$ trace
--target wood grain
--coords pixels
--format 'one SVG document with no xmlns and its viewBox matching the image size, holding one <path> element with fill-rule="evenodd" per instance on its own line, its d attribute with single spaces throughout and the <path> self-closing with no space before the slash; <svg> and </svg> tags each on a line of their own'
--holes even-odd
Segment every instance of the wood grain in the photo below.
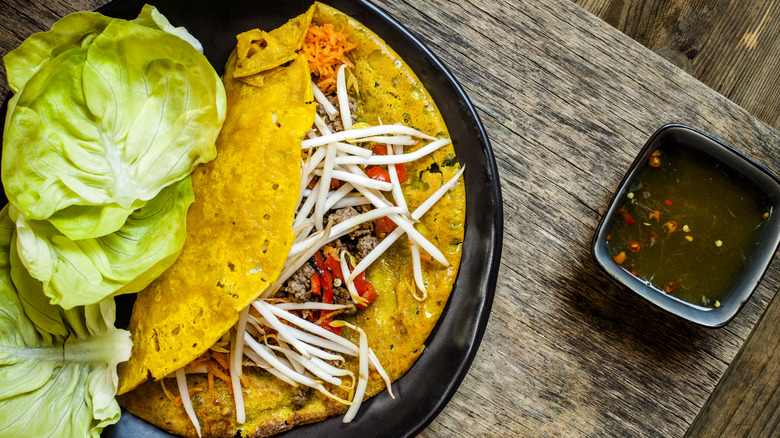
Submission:
<svg viewBox="0 0 780 438">
<path fill-rule="evenodd" d="M 490 322 L 476 359 L 454 398 L 421 436 L 682 436 L 694 421 L 780 285 L 780 261 L 775 260 L 752 299 L 729 325 L 719 330 L 704 329 L 662 312 L 614 283 L 596 267 L 589 254 L 591 236 L 618 182 L 649 134 L 667 122 L 684 123 L 711 134 L 776 172 L 780 170 L 780 134 L 708 87 L 567 0 L 514 1 L 504 0 L 425 1 L 377 2 L 419 37 L 451 70 L 472 99 L 488 131 L 499 164 L 504 198 L 505 240 L 499 281 Z M 32 31 L 41 30 L 70 10 L 94 8 L 100 0 L 59 1 L 35 8 L 19 0 L 1 0 L 0 50 L 6 51 Z M 776 397 L 763 395 L 752 405 L 772 417 Z M 744 416 L 741 428 L 761 423 L 759 418 Z"/>
<path fill-rule="evenodd" d="M 490 436 L 501 430 L 503 435 L 536 436 L 681 436 L 706 400 L 777 286 L 776 273 L 768 275 L 761 289 L 739 317 L 722 331 L 703 330 L 662 314 L 611 283 L 596 270 L 588 255 L 590 236 L 612 190 L 648 135 L 665 122 L 689 123 L 749 152 L 757 159 L 777 167 L 776 133 L 692 78 L 565 2 L 466 2 L 457 6 L 433 0 L 425 5 L 383 3 L 388 10 L 418 33 L 452 69 L 480 110 L 497 154 L 505 199 L 505 249 L 495 305 L 484 343 L 471 370 L 454 399 L 423 436 Z"/>
<path fill-rule="evenodd" d="M 740 1 L 686 0 L 627 2 L 616 0 L 573 0 L 578 4 L 704 82 L 773 127 L 780 128 L 780 28 L 777 19 L 780 15 L 780 4 L 775 0 L 748 0 Z M 780 363 L 776 342 L 780 341 L 777 331 L 780 324 L 780 299 L 774 299 L 768 308 L 767 313 L 739 354 L 688 432 L 689 436 L 742 436 L 744 431 L 749 436 L 779 435 L 780 407 Z"/>
<path fill-rule="evenodd" d="M 780 294 L 776 294 L 750 338 L 721 381 L 705 407 L 696 418 L 686 435 L 690 437 L 759 437 L 780 436 L 780 391 L 778 383 L 780 376 L 780 339 L 776 330 L 780 325 Z"/>
<path fill-rule="evenodd" d="M 758 118 L 776 129 L 780 129 L 780 10 L 780 3 L 776 0 L 604 0 L 572 0 L 576 3 L 632 38 L 671 61 Z"/>
<path fill-rule="evenodd" d="M 46 31 L 61 17 L 77 10 L 93 10 L 106 3 L 106 0 L 79 0 L 75 1 L 63 0 L 32 1 L 28 0 L 0 0 L 0 54 L 0 58 L 4 57 L 6 53 L 16 48 L 32 33 Z M 0 70 L 0 96 L 4 97 L 9 90 L 5 68 L 3 66 Z"/>
</svg>

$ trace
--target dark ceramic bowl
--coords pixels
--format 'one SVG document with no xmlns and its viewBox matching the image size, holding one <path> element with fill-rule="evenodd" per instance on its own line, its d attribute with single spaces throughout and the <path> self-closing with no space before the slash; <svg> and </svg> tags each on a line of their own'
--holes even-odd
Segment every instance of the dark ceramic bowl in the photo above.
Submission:
<svg viewBox="0 0 780 438">
<path fill-rule="evenodd" d="M 653 134 L 640 152 L 624 177 L 597 229 L 592 244 L 592 254 L 599 266 L 608 274 L 626 287 L 663 309 L 690 321 L 708 327 L 720 327 L 726 324 L 735 316 L 757 287 L 780 243 L 780 180 L 765 169 L 724 144 L 702 133 L 688 127 L 673 124 L 664 126 Z M 711 159 L 730 172 L 751 182 L 762 196 L 768 216 L 749 256 L 749 261 L 734 279 L 731 287 L 717 306 L 706 306 L 692 303 L 676 297 L 633 274 L 613 259 L 614 251 L 610 252 L 608 241 L 617 220 L 624 220 L 624 213 L 619 212 L 642 171 L 646 168 L 653 153 L 662 148 L 678 148 L 684 148 L 702 159 Z"/>
</svg>

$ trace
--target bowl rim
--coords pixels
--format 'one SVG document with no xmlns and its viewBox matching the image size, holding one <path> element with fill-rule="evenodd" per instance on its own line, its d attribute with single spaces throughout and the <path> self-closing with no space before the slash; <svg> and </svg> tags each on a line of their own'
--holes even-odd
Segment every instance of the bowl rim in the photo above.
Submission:
<svg viewBox="0 0 780 438">
<path fill-rule="evenodd" d="M 682 124 L 672 123 L 662 126 L 652 134 L 638 153 L 615 190 L 605 212 L 596 227 L 591 246 L 591 255 L 598 266 L 616 281 L 662 309 L 687 320 L 706 327 L 717 328 L 725 326 L 736 316 L 758 286 L 780 245 L 780 220 L 776 213 L 771 215 L 752 258 L 729 296 L 720 308 L 710 308 L 693 304 L 666 294 L 626 271 L 614 262 L 606 250 L 606 238 L 622 200 L 627 193 L 630 184 L 645 166 L 651 153 L 662 146 L 669 136 L 697 152 L 703 153 L 737 171 L 753 182 L 759 189 L 767 194 L 772 206 L 770 212 L 780 208 L 780 180 L 768 170 L 743 154 L 718 140 L 698 130 Z"/>
</svg>

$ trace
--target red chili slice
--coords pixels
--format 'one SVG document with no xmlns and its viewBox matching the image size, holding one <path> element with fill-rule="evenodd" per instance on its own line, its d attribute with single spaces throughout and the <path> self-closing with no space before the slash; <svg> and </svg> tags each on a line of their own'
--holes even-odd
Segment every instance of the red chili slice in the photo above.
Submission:
<svg viewBox="0 0 780 438">
<path fill-rule="evenodd" d="M 408 175 L 406 170 L 403 164 L 398 162 L 395 166 L 396 172 L 398 176 L 399 182 L 404 182 L 408 180 Z"/>
<path fill-rule="evenodd" d="M 342 273 L 340 262 L 332 256 L 328 256 L 324 262 L 325 266 L 329 269 L 332 274 L 334 278 L 338 278 L 343 284 L 344 280 Z"/>
<path fill-rule="evenodd" d="M 322 271 L 326 270 L 326 268 L 323 257 L 321 251 L 317 251 L 313 256 L 314 260 L 314 265 L 318 272 L 318 273 L 322 274 Z"/>
<path fill-rule="evenodd" d="M 394 222 L 387 217 L 383 217 L 374 221 L 374 232 L 377 238 L 384 238 L 388 234 L 394 230 L 397 226 Z"/>
<path fill-rule="evenodd" d="M 378 166 L 374 166 L 369 168 L 366 172 L 369 177 L 376 180 L 386 182 L 390 182 L 389 172 L 383 167 Z"/>
<path fill-rule="evenodd" d="M 321 285 L 320 276 L 316 273 L 314 273 L 311 278 L 311 294 L 316 295 L 321 295 Z"/>
<path fill-rule="evenodd" d="M 329 270 L 325 269 L 321 274 L 322 300 L 323 303 L 327 303 L 329 304 L 333 302 L 333 298 L 332 277 Z"/>
<path fill-rule="evenodd" d="M 365 273 L 361 273 L 354 279 L 354 284 L 359 296 L 365 299 L 368 302 L 364 305 L 358 303 L 358 307 L 362 309 L 366 308 L 373 300 L 377 298 L 378 294 L 373 286 L 365 277 Z"/>
<path fill-rule="evenodd" d="M 625 207 L 621 207 L 618 211 L 624 218 L 628 225 L 631 225 L 629 226 L 635 225 L 635 221 L 632 218 L 628 212 Z"/>
</svg>

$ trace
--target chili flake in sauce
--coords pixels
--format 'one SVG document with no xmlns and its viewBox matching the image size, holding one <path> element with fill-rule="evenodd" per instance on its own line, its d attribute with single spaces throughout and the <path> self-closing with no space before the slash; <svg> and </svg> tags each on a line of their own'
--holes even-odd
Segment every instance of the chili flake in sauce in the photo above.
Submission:
<svg viewBox="0 0 780 438">
<path fill-rule="evenodd" d="M 693 304 L 711 308 L 718 307 L 728 296 L 748 265 L 751 257 L 759 242 L 769 216 L 766 198 L 755 184 L 711 158 L 695 154 L 683 145 L 664 145 L 654 152 L 629 189 L 633 196 L 627 199 L 618 211 L 620 220 L 615 220 L 611 229 L 607 249 L 622 269 L 651 284 L 658 290 Z M 637 224 L 632 217 L 648 218 L 649 221 Z"/>
</svg>

